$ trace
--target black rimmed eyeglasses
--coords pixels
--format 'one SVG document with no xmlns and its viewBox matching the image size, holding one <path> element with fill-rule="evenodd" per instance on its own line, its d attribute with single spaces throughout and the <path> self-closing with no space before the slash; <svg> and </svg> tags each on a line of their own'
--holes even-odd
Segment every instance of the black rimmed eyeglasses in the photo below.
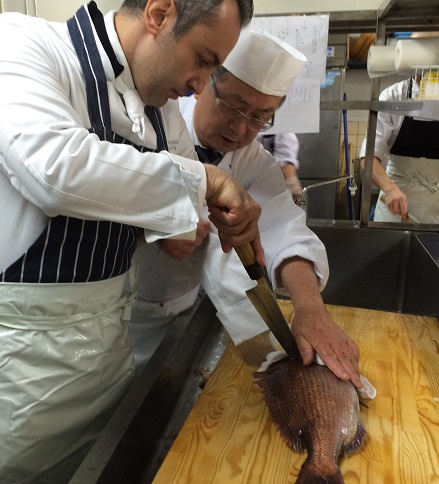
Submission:
<svg viewBox="0 0 439 484">
<path fill-rule="evenodd" d="M 273 126 L 274 122 L 274 113 L 268 121 L 253 117 L 249 117 L 243 113 L 238 109 L 228 103 L 219 97 L 218 93 L 213 76 L 211 76 L 210 80 L 215 97 L 215 103 L 217 112 L 224 117 L 231 120 L 239 120 L 243 119 L 246 123 L 249 129 L 256 132 L 261 132 L 266 131 Z"/>
</svg>

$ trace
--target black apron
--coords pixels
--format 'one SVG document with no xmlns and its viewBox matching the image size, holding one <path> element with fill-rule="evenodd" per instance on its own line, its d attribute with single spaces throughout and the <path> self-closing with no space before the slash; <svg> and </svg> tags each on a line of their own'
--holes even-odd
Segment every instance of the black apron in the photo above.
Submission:
<svg viewBox="0 0 439 484">
<path fill-rule="evenodd" d="M 397 137 L 389 152 L 394 155 L 418 158 L 424 157 L 431 159 L 439 159 L 439 121 L 425 121 L 414 119 L 410 117 L 405 117 Z"/>
</svg>

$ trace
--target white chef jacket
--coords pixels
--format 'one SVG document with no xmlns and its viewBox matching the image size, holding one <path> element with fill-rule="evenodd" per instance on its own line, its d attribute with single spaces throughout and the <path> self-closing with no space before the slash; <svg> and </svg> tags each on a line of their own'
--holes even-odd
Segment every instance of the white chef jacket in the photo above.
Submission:
<svg viewBox="0 0 439 484">
<path fill-rule="evenodd" d="M 170 152 L 152 153 L 141 153 L 131 146 L 104 142 L 87 132 L 90 125 L 83 77 L 65 23 L 55 23 L 14 13 L 5 13 L 0 16 L 0 190 L 2 202 L 0 206 L 0 273 L 24 253 L 46 227 L 48 218 L 61 214 L 82 219 L 109 220 L 144 228 L 147 241 L 171 235 L 193 237 L 198 219 L 198 210 L 205 195 L 205 170 L 198 162 L 176 102 L 171 100 L 160 109 Z M 132 123 L 114 86 L 114 75 L 102 47 L 100 51 L 106 74 L 113 131 L 137 144 L 144 144 L 132 131 Z M 106 15 L 106 24 L 113 47 L 120 63 L 130 72 L 114 28 L 114 11 Z M 147 130 L 145 140 L 148 147 L 156 147 L 156 134 L 146 117 Z"/>
<path fill-rule="evenodd" d="M 169 257 L 154 244 L 139 248 L 141 263 L 139 287 L 139 298 L 149 303 L 146 307 L 160 313 L 165 317 L 176 314 L 194 302 L 196 295 L 193 290 L 200 282 L 216 308 L 218 317 L 227 330 L 236 345 L 267 330 L 266 326 L 244 292 L 255 286 L 255 282 L 250 279 L 234 250 L 226 255 L 221 249 L 216 231 L 213 226 L 207 243 L 184 261 L 178 261 Z M 262 212 L 259 221 L 262 245 L 265 252 L 267 270 L 274 289 L 279 294 L 288 295 L 277 273 L 277 269 L 285 259 L 296 256 L 312 261 L 320 282 L 320 289 L 324 288 L 329 275 L 327 256 L 324 245 L 306 225 L 305 214 L 292 200 L 290 194 L 285 188 L 283 175 L 278 162 L 255 140 L 247 146 L 234 152 L 226 153 L 218 166 L 233 176 L 261 206 Z M 198 143 L 192 121 L 195 98 L 180 98 L 180 107 L 194 143 Z M 147 320 L 149 315 L 133 307 L 134 325 Z M 141 256 L 149 252 L 155 253 L 155 258 Z M 184 304 L 185 294 L 191 295 Z"/>
<path fill-rule="evenodd" d="M 256 140 L 260 142 L 264 145 L 264 148 L 271 152 L 278 162 L 282 165 L 290 163 L 298 170 L 299 168 L 299 162 L 298 157 L 300 146 L 297 136 L 293 133 L 282 133 L 274 135 L 274 141 L 273 150 L 272 152 L 266 144 L 263 131 L 256 136 Z"/>
<path fill-rule="evenodd" d="M 407 196 L 410 212 L 422 222 L 427 223 L 438 223 L 437 196 L 439 189 L 439 160 L 422 157 L 400 156 L 389 153 L 397 138 L 405 118 L 404 115 L 382 112 L 378 112 L 375 141 L 374 156 L 386 163 L 386 173 L 399 187 Z M 383 90 L 379 97 L 380 101 L 396 101 L 407 100 L 408 89 L 410 80 L 405 80 L 394 84 Z M 392 214 L 386 205 L 380 198 L 385 192 L 380 191 L 375 211 L 374 221 L 400 222 L 402 217 Z M 427 187 L 423 186 L 424 178 L 429 186 L 436 190 L 436 194 L 432 195 Z M 360 152 L 360 157 L 365 157 L 366 140 L 364 140 Z M 412 89 L 415 95 L 419 89 L 417 84 L 413 83 Z M 420 184 L 419 178 L 423 181 Z"/>
</svg>

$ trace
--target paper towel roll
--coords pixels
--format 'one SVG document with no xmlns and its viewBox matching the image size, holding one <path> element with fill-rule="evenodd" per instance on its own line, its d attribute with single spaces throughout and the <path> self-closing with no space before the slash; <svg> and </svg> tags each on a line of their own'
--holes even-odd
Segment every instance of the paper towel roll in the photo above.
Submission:
<svg viewBox="0 0 439 484">
<path fill-rule="evenodd" d="M 439 64 L 439 38 L 421 38 L 417 39 L 410 39 L 400 40 L 396 43 L 395 52 L 395 68 L 400 72 L 411 68 L 415 66 L 427 66 Z"/>
<path fill-rule="evenodd" d="M 368 53 L 367 66 L 368 73 L 370 78 L 378 77 L 387 75 L 392 74 L 396 72 L 395 65 L 395 44 L 390 46 L 370 46 Z"/>
</svg>

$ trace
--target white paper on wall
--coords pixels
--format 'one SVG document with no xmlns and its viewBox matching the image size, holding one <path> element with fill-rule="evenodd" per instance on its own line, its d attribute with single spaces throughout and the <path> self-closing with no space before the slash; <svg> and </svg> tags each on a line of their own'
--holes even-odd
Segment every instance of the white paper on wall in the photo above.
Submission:
<svg viewBox="0 0 439 484">
<path fill-rule="evenodd" d="M 283 133 L 287 132 L 302 133 L 308 133 L 319 132 L 320 106 L 320 84 L 325 82 L 326 63 L 329 23 L 329 14 L 321 15 L 282 16 L 274 17 L 254 17 L 252 21 L 252 27 L 262 29 L 276 36 L 296 48 L 306 56 L 307 60 L 299 75 L 294 82 L 285 102 L 275 114 L 275 126 L 266 133 Z"/>
</svg>

